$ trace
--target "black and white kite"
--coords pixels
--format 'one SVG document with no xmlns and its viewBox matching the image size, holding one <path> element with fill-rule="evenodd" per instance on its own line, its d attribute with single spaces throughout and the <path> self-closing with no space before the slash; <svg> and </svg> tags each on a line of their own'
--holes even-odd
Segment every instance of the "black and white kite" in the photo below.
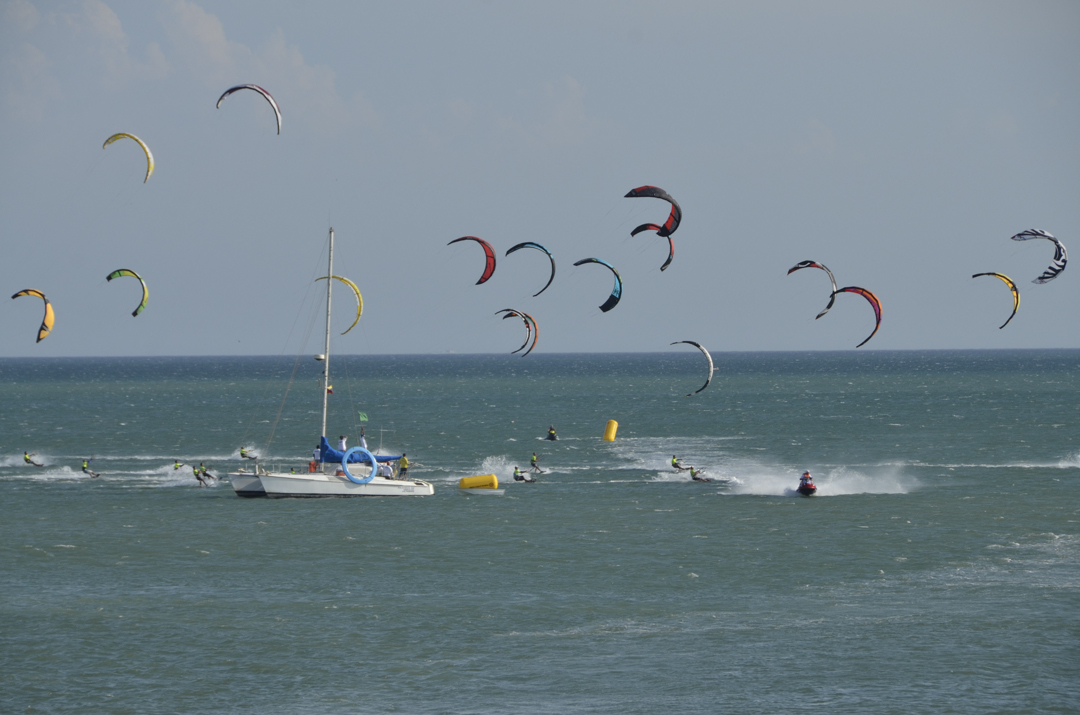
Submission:
<svg viewBox="0 0 1080 715">
<path fill-rule="evenodd" d="M 714 372 L 714 364 L 710 354 L 702 345 L 694 341 L 685 340 L 671 343 L 669 345 L 674 345 L 682 343 L 689 344 L 699 349 L 704 355 L 708 362 L 708 373 L 706 381 L 703 386 L 693 393 L 689 393 L 685 396 L 690 397 L 701 392 L 709 386 Z"/>
<path fill-rule="evenodd" d="M 1031 282 L 1038 284 L 1047 283 L 1052 280 L 1064 270 L 1067 262 L 1067 253 L 1063 244 L 1052 235 L 1045 231 L 1036 229 L 1029 229 L 1011 237 L 1011 240 L 1024 241 L 1039 238 L 1050 240 L 1055 244 L 1056 248 L 1053 260 L 1051 264 L 1042 275 Z"/>
<path fill-rule="evenodd" d="M 826 314 L 833 306 L 838 288 L 834 277 L 830 270 L 824 265 L 811 260 L 806 260 L 800 262 L 788 271 L 788 275 L 800 269 L 813 267 L 821 269 L 827 273 L 831 282 L 832 290 L 828 305 L 814 319 L 818 319 Z"/>
</svg>

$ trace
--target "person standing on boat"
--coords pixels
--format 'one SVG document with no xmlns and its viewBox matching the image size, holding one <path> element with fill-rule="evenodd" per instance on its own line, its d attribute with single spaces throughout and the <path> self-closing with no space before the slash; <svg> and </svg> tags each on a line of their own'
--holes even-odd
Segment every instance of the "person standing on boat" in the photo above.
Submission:
<svg viewBox="0 0 1080 715">
<path fill-rule="evenodd" d="M 398 478 L 403 479 L 407 478 L 407 474 L 409 466 L 407 456 L 404 452 L 399 462 Z"/>
<path fill-rule="evenodd" d="M 530 469 L 538 473 L 543 473 L 543 471 L 538 465 L 538 458 L 535 452 L 532 455 L 530 465 Z"/>
<path fill-rule="evenodd" d="M 338 446 L 338 450 L 344 453 L 347 449 L 347 436 L 341 435 L 339 438 Z"/>
<path fill-rule="evenodd" d="M 32 453 L 24 452 L 24 463 L 37 467 L 44 467 L 43 463 L 39 463 L 32 460 L 32 457 L 36 455 L 36 452 Z"/>
<path fill-rule="evenodd" d="M 257 460 L 257 456 L 253 454 L 251 450 L 242 447 L 240 450 L 240 454 L 241 458 L 253 460 Z"/>
<path fill-rule="evenodd" d="M 312 456 L 312 461 L 317 463 L 321 461 L 321 446 L 316 446 L 313 451 Z"/>
<path fill-rule="evenodd" d="M 365 428 L 361 427 L 360 435 L 359 440 L 359 446 L 364 449 L 368 449 L 366 441 L 365 432 Z"/>
<path fill-rule="evenodd" d="M 88 459 L 82 459 L 82 471 L 92 477 L 90 478 L 95 478 L 101 475 L 90 470 L 89 465 L 89 461 L 92 461 L 92 458 Z"/>
</svg>

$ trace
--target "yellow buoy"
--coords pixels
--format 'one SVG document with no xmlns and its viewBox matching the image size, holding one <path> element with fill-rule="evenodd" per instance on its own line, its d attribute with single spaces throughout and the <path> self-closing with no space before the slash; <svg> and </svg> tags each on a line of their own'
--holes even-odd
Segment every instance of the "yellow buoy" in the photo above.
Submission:
<svg viewBox="0 0 1080 715">
<path fill-rule="evenodd" d="M 618 422 L 614 420 L 609 420 L 606 427 L 603 438 L 604 441 L 615 441 L 615 438 L 618 426 Z"/>
<path fill-rule="evenodd" d="M 464 489 L 494 489 L 498 488 L 498 480 L 495 474 L 466 477 L 459 480 L 459 488 Z"/>
</svg>

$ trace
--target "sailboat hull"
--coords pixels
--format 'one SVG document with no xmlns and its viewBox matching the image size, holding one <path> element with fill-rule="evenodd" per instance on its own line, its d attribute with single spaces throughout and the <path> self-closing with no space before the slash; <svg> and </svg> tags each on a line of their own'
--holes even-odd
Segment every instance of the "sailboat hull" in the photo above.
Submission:
<svg viewBox="0 0 1080 715">
<path fill-rule="evenodd" d="M 396 480 L 377 477 L 365 484 L 357 484 L 342 476 L 317 473 L 287 474 L 265 473 L 260 475 L 260 482 L 267 496 L 273 498 L 298 497 L 348 497 L 371 496 L 433 496 L 434 490 L 430 483 L 420 480 Z"/>
<path fill-rule="evenodd" d="M 265 497 L 266 493 L 262 486 L 259 476 L 252 473 L 239 472 L 228 474 L 232 486 L 237 495 L 243 497 Z"/>
</svg>

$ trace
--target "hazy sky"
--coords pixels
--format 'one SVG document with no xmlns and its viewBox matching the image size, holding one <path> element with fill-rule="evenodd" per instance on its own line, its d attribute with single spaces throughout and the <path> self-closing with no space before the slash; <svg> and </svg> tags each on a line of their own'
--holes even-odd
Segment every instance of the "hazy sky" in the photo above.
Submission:
<svg viewBox="0 0 1080 715">
<path fill-rule="evenodd" d="M 857 295 L 841 295 L 827 317 L 813 320 L 829 299 L 828 277 L 813 269 L 785 275 L 796 262 L 812 258 L 831 267 L 841 285 L 863 286 L 880 296 L 885 315 L 879 333 L 862 349 L 1080 347 L 1080 263 L 1046 286 L 1031 283 L 1051 262 L 1049 241 L 1010 242 L 1009 236 L 1028 228 L 1049 230 L 1080 256 L 1080 2 L 382 2 L 32 2 L 11 0 L 0 6 L 0 246 L 0 356 L 250 354 L 321 352 L 315 276 L 324 271 L 327 229 L 337 232 L 335 271 L 354 279 L 365 296 L 365 316 L 333 349 L 345 353 L 510 352 L 524 339 L 522 324 L 493 315 L 503 307 L 529 311 L 541 325 L 537 352 L 662 351 L 675 340 L 696 340 L 712 350 L 851 350 L 874 328 L 871 307 Z M 633 226 L 666 218 L 666 203 L 622 196 L 643 183 L 665 187 L 684 208 L 673 263 L 661 274 L 668 244 L 651 233 L 628 236 Z M 25 288 L 39 288 L 51 298 L 57 314 L 54 334 L 34 344 L 43 306 L 36 299 L 3 297 Z M 268 105 L 253 92 L 238 93 L 214 109 L 222 90 L 239 83 L 258 83 L 275 95 L 284 116 L 279 137 Z M 620 306 L 601 314 L 613 280 L 603 267 L 571 264 L 590 255 L 615 264 L 626 283 Z M 499 253 L 494 278 L 477 287 L 484 260 L 478 245 L 446 243 L 470 233 L 489 240 Z M 117 267 L 138 270 L 151 286 L 148 308 L 132 319 L 139 288 L 133 280 L 104 281 Z M 986 270 L 1009 274 L 1022 290 L 1019 315 L 1002 331 L 1012 300 L 1001 281 L 970 276 Z M 146 184 L 143 155 L 132 141 L 100 147 L 116 131 L 137 134 L 152 148 L 158 166 Z M 538 241 L 553 251 L 559 269 L 552 287 L 534 299 L 549 273 L 546 257 L 536 251 L 504 252 L 521 241 Z M 351 323 L 348 289 L 335 287 L 335 334 Z"/>
</svg>

